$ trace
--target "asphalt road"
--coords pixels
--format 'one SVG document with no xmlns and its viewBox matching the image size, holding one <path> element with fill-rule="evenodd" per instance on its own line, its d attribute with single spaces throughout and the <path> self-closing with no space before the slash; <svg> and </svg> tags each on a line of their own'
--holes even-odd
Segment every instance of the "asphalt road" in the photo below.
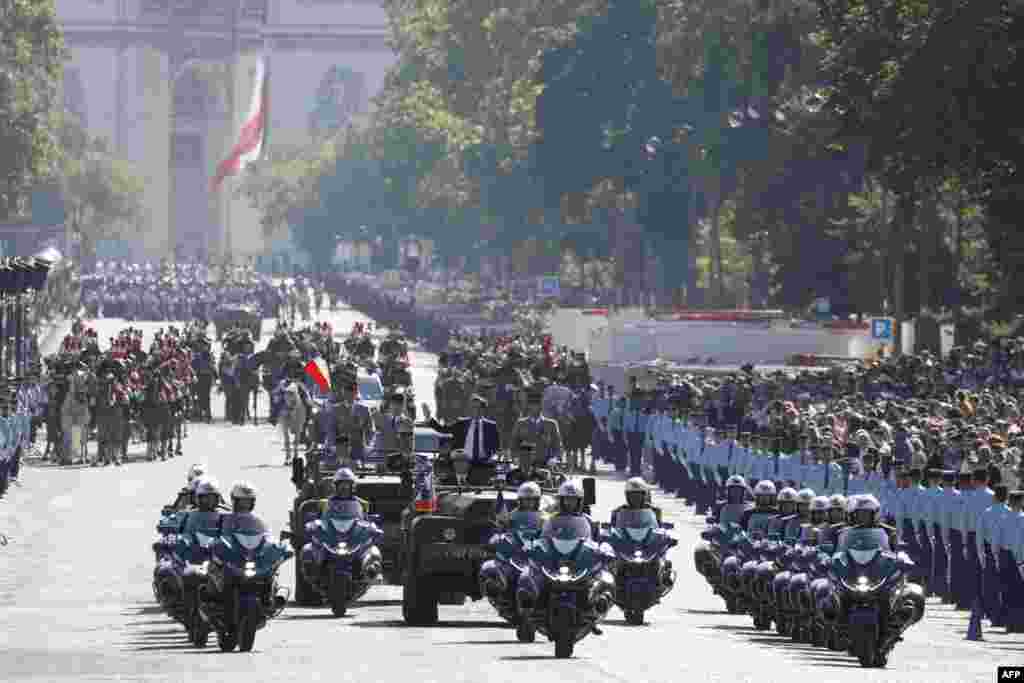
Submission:
<svg viewBox="0 0 1024 683">
<path fill-rule="evenodd" d="M 10 541 L 0 548 L 0 681 L 68 681 L 343 681 L 408 683 L 506 681 L 521 683 L 625 681 L 632 683 L 698 680 L 703 683 L 747 681 L 954 682 L 994 680 L 996 665 L 1024 664 L 1022 637 L 986 631 L 986 642 L 965 642 L 966 616 L 931 603 L 926 617 L 897 648 L 886 670 L 862 670 L 851 658 L 753 631 L 749 617 L 728 615 L 692 567 L 692 551 L 703 523 L 673 498 L 657 497 L 681 541 L 672 558 L 679 572 L 679 583 L 666 602 L 649 613 L 647 626 L 628 627 L 616 609 L 600 635 L 579 643 L 573 660 L 555 661 L 551 643 L 519 644 L 486 602 L 441 608 L 441 623 L 433 628 L 410 628 L 401 624 L 401 587 L 377 586 L 344 619 L 331 618 L 328 610 L 290 607 L 257 635 L 254 652 L 222 654 L 215 645 L 199 651 L 186 643 L 183 629 L 164 616 L 153 600 L 150 584 L 153 564 L 150 548 L 159 511 L 184 483 L 189 463 L 204 460 L 224 487 L 243 477 L 258 487 L 257 509 L 275 532 L 284 527 L 294 490 L 284 467 L 281 438 L 270 426 L 235 427 L 217 423 L 191 426 L 183 457 L 156 463 L 134 460 L 120 468 L 54 468 L 31 462 L 23 473 L 23 487 L 13 488 L 0 503 L 0 530 Z M 425 354 L 412 354 L 418 400 L 431 402 L 436 361 Z M 600 476 L 596 514 L 602 520 L 622 500 L 621 484 L 612 473 Z M 338 332 L 347 331 L 358 314 L 346 310 L 328 317 Z M 101 339 L 116 334 L 123 322 L 103 320 L 96 323 Z M 283 567 L 282 581 L 292 586 L 294 559 Z M 142 324 L 148 337 L 160 324 Z"/>
</svg>

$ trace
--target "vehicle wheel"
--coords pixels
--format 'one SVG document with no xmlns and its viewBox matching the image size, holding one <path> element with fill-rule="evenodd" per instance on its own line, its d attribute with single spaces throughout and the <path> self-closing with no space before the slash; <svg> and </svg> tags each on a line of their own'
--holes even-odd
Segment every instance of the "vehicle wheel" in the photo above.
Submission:
<svg viewBox="0 0 1024 683">
<path fill-rule="evenodd" d="M 556 641 L 555 646 L 555 657 L 559 659 L 565 659 L 573 656 L 574 642 L 567 636 L 563 636 Z"/>
<path fill-rule="evenodd" d="M 417 626 L 432 626 L 438 621 L 438 598 L 437 593 L 433 591 L 427 582 L 415 576 L 410 568 L 406 575 L 403 590 L 403 618 L 408 625 Z"/>
<path fill-rule="evenodd" d="M 755 616 L 754 619 L 754 626 L 756 630 L 761 631 L 765 631 L 770 630 L 772 622 L 771 618 L 763 616 Z"/>
<path fill-rule="evenodd" d="M 725 598 L 726 605 L 727 611 L 731 614 L 739 614 L 743 611 L 740 607 L 738 597 L 734 595 L 732 595 Z"/>
<path fill-rule="evenodd" d="M 876 656 L 874 666 L 877 668 L 886 668 L 888 661 L 888 655 L 880 652 Z"/>
<path fill-rule="evenodd" d="M 644 610 L 632 610 L 625 612 L 625 617 L 627 624 L 636 626 L 644 624 Z"/>
<path fill-rule="evenodd" d="M 239 629 L 239 642 L 238 646 L 240 652 L 251 652 L 254 646 L 256 632 L 255 621 L 249 618 L 244 618 L 240 620 Z"/>
<path fill-rule="evenodd" d="M 223 652 L 232 652 L 238 644 L 236 634 L 223 632 L 218 632 L 217 636 L 219 649 Z"/>
<path fill-rule="evenodd" d="M 333 602 L 332 600 L 331 607 L 332 612 L 335 617 L 342 617 L 346 615 L 347 609 L 347 604 L 342 600 L 338 600 Z"/>
<path fill-rule="evenodd" d="M 206 648 L 208 644 L 208 639 L 210 632 L 210 628 L 205 622 L 201 622 L 193 627 L 191 637 L 191 641 L 194 646 L 198 648 Z"/>
<path fill-rule="evenodd" d="M 307 581 L 300 566 L 295 565 L 295 603 L 304 607 L 320 607 L 323 603 L 321 596 L 315 589 L 312 584 Z"/>
<path fill-rule="evenodd" d="M 843 651 L 844 649 L 843 645 L 836 629 L 830 627 L 826 629 L 826 647 L 832 651 Z"/>
<path fill-rule="evenodd" d="M 792 623 L 787 619 L 778 619 L 776 622 L 776 630 L 778 634 L 783 637 L 787 637 L 791 635 L 792 631 Z"/>
<path fill-rule="evenodd" d="M 535 627 L 531 624 L 522 623 L 517 626 L 516 631 L 516 635 L 519 642 L 524 643 L 533 643 L 536 639 L 536 632 Z"/>
</svg>

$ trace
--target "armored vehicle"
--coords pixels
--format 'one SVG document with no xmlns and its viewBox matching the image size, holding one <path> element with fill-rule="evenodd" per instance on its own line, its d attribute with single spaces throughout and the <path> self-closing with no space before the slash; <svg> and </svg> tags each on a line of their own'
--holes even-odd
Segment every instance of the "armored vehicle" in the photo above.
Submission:
<svg viewBox="0 0 1024 683">
<path fill-rule="evenodd" d="M 516 489 L 506 481 L 502 465 L 470 465 L 457 450 L 456 457 L 418 458 L 415 471 L 415 499 L 403 515 L 401 560 L 403 581 L 403 618 L 407 624 L 423 626 L 437 623 L 439 604 L 462 605 L 467 596 L 475 601 L 481 599 L 479 572 L 482 564 L 495 556 L 489 540 L 499 529 L 499 516 L 516 508 Z M 597 485 L 592 477 L 583 480 L 586 506 L 594 505 Z M 557 491 L 547 488 L 545 495 L 554 495 Z"/>
</svg>

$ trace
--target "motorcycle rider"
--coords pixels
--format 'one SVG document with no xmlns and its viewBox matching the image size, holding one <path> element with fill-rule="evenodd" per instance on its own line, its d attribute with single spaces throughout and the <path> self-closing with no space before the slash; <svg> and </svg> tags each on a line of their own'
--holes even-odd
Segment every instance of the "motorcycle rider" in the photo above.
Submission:
<svg viewBox="0 0 1024 683">
<path fill-rule="evenodd" d="M 194 497 L 195 488 L 200 477 L 204 475 L 207 469 L 205 465 L 196 463 L 191 466 L 187 474 L 187 485 L 180 490 L 174 503 L 169 506 L 175 512 L 184 512 L 196 506 L 196 501 Z"/>
<path fill-rule="evenodd" d="M 574 480 L 568 480 L 559 487 L 556 498 L 558 503 L 556 513 L 544 522 L 541 535 L 546 538 L 557 537 L 562 529 L 571 529 L 575 537 L 597 540 L 597 527 L 584 511 L 584 493 L 582 485 Z M 592 632 L 596 635 L 602 635 L 602 630 L 595 626 Z"/>
<path fill-rule="evenodd" d="M 721 524 L 734 523 L 739 524 L 745 528 L 748 521 L 755 508 L 747 500 L 749 490 L 746 480 L 742 475 L 734 474 L 725 482 L 725 498 L 717 503 L 713 515 Z"/>
<path fill-rule="evenodd" d="M 626 511 L 636 511 L 650 508 L 654 512 L 659 523 L 661 522 L 661 510 L 651 504 L 650 486 L 646 483 L 642 477 L 632 477 L 625 482 L 625 491 L 626 504 L 613 510 L 611 514 L 611 526 L 615 527 L 619 526 L 618 519 L 619 513 Z"/>
<path fill-rule="evenodd" d="M 517 494 L 517 508 L 507 518 L 503 525 L 506 529 L 515 530 L 524 530 L 541 531 L 544 524 L 544 515 L 540 510 L 542 492 L 540 486 L 534 482 L 525 482 L 518 487 Z"/>
<path fill-rule="evenodd" d="M 257 530 L 261 533 L 268 534 L 269 530 L 261 518 L 253 514 L 256 500 L 256 490 L 249 482 L 241 481 L 233 485 L 230 494 L 232 505 L 232 512 L 223 516 L 223 533 L 228 533 L 234 529 L 241 529 L 251 532 Z"/>
<path fill-rule="evenodd" d="M 797 492 L 796 499 L 796 516 L 788 522 L 783 533 L 784 540 L 788 542 L 797 542 L 803 535 L 803 529 L 810 524 L 810 514 L 811 504 L 815 497 L 815 492 L 808 487 Z"/>
<path fill-rule="evenodd" d="M 195 491 L 196 509 L 188 513 L 185 525 L 185 533 L 187 534 L 204 529 L 218 528 L 220 524 L 222 513 L 218 511 L 221 495 L 216 481 L 211 478 L 204 477 L 197 480 Z"/>
<path fill-rule="evenodd" d="M 896 547 L 897 541 L 895 528 L 880 521 L 880 504 L 873 494 L 863 494 L 851 497 L 849 507 L 849 521 L 851 526 L 840 533 L 838 539 L 837 552 L 844 552 L 849 546 L 852 530 L 869 529 L 878 529 L 882 533 L 878 533 L 879 547 L 884 551 L 890 551 Z"/>
<path fill-rule="evenodd" d="M 348 468 L 342 468 L 335 473 L 333 479 L 334 495 L 322 502 L 321 513 L 326 514 L 333 510 L 354 511 L 356 506 L 352 505 L 353 500 L 358 506 L 359 510 L 358 518 L 363 519 L 369 510 L 369 502 L 354 495 L 355 491 L 356 478 L 352 470 Z"/>
<path fill-rule="evenodd" d="M 797 491 L 791 487 L 784 487 L 778 494 L 777 501 L 779 509 L 778 516 L 772 519 L 767 530 L 768 537 L 784 538 L 787 529 L 791 523 L 798 519 L 797 510 Z"/>
<path fill-rule="evenodd" d="M 819 529 L 818 538 L 818 545 L 824 548 L 834 549 L 840 532 L 847 526 L 846 519 L 847 498 L 841 494 L 834 494 L 828 498 L 827 523 Z"/>
</svg>

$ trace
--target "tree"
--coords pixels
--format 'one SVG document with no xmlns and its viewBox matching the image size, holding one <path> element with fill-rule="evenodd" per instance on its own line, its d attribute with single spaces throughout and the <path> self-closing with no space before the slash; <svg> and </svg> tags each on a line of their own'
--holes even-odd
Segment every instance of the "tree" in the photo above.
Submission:
<svg viewBox="0 0 1024 683">
<path fill-rule="evenodd" d="M 116 239 L 141 229 L 143 184 L 127 163 L 111 154 L 104 141 L 90 137 L 69 113 L 62 117 L 59 140 L 64 156 L 63 167 L 58 177 L 72 232 L 80 241 L 83 260 L 88 262 L 94 259 L 97 241 Z"/>
<path fill-rule="evenodd" d="M 0 0 L 0 151 L 0 222 L 24 212 L 27 195 L 39 182 L 55 175 L 60 156 L 57 140 L 59 124 L 54 113 L 65 54 L 62 37 L 57 24 L 53 0 Z"/>
</svg>

